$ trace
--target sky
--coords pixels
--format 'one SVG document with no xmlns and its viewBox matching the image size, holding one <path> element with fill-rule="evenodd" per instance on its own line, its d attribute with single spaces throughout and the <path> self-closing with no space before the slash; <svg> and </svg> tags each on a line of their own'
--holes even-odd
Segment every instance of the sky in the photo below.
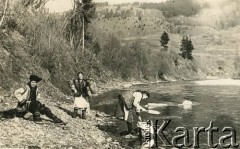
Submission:
<svg viewBox="0 0 240 149">
<path fill-rule="evenodd" d="M 50 0 L 46 5 L 47 8 L 49 8 L 49 11 L 52 12 L 63 12 L 68 10 L 72 8 L 73 6 L 73 0 Z M 106 1 L 110 4 L 128 3 L 130 2 L 131 3 L 136 1 L 139 2 L 162 2 L 166 0 L 93 0 L 93 2 L 106 2 Z"/>
<path fill-rule="evenodd" d="M 161 2 L 166 0 L 93 0 L 96 2 L 106 2 L 107 1 L 111 4 L 125 3 L 129 3 L 130 2 L 131 3 L 136 1 L 139 2 Z"/>
</svg>

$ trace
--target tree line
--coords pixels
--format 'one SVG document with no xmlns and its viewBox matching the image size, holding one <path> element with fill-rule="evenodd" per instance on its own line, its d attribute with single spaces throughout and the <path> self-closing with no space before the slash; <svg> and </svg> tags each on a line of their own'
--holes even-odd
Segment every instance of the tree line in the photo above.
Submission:
<svg viewBox="0 0 240 149">
<path fill-rule="evenodd" d="M 195 15 L 201 10 L 201 6 L 196 1 L 192 0 L 167 0 L 166 2 L 158 3 L 141 3 L 139 7 L 143 9 L 156 9 L 162 11 L 163 15 L 167 18 L 169 18 L 182 15 L 185 16 L 191 16 Z M 205 5 L 204 6 L 205 8 Z"/>
</svg>

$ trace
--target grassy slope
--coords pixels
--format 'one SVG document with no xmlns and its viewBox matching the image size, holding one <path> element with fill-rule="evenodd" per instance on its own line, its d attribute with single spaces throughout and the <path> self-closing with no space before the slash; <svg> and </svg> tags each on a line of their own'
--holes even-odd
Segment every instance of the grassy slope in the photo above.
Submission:
<svg viewBox="0 0 240 149">
<path fill-rule="evenodd" d="M 199 75 L 200 78 L 213 77 L 234 77 L 235 69 L 233 64 L 237 53 L 239 51 L 239 47 L 238 43 L 240 36 L 239 37 L 240 32 L 239 27 L 230 28 L 226 30 L 216 30 L 210 27 L 204 26 L 175 26 L 168 23 L 162 18 L 144 17 L 140 20 L 136 17 L 131 18 L 121 19 L 122 18 L 101 19 L 95 20 L 92 24 L 97 31 L 101 31 L 106 33 L 115 34 L 123 40 L 126 41 L 141 40 L 142 47 L 145 49 L 149 49 L 153 51 L 161 48 L 160 45 L 159 39 L 164 30 L 168 31 L 170 38 L 169 44 L 169 49 L 176 52 L 176 53 L 180 53 L 179 49 L 182 36 L 186 35 L 190 36 L 193 42 L 195 49 L 193 52 L 193 55 L 198 63 L 198 67 L 201 71 Z"/>
<path fill-rule="evenodd" d="M 47 126 L 35 124 L 31 119 L 31 113 L 28 121 L 20 118 L 0 118 L 0 126 L 1 130 L 0 135 L 0 148 L 19 148 L 30 146 L 49 148 L 61 148 L 65 147 L 82 148 L 121 148 L 117 140 L 113 135 L 114 133 L 118 134 L 115 127 L 111 129 L 112 124 L 108 124 L 113 121 L 109 117 L 105 117 L 104 114 L 100 114 L 101 117 L 95 117 L 96 112 L 91 110 L 87 120 L 78 119 L 73 119 L 70 114 L 73 110 L 72 106 L 74 101 L 66 101 L 66 96 L 61 93 L 61 91 L 52 85 L 49 79 L 50 73 L 37 64 L 32 63 L 32 57 L 27 52 L 31 49 L 25 38 L 15 31 L 13 32 L 4 32 L 7 30 L 1 30 L 1 36 L 0 45 L 0 54 L 1 58 L 0 73 L 1 80 L 0 95 L 0 116 L 4 111 L 8 111 L 16 107 L 17 101 L 12 95 L 13 91 L 25 84 L 28 80 L 29 74 L 34 73 L 43 77 L 44 79 L 39 85 L 39 89 L 41 92 L 41 99 L 40 101 L 50 108 L 53 112 L 63 120 L 68 123 L 67 126 L 70 129 L 64 130 L 51 124 Z M 60 105 L 63 109 L 56 107 Z M 43 118 L 47 119 L 44 115 Z M 111 131 L 111 133 L 107 132 Z"/>
</svg>

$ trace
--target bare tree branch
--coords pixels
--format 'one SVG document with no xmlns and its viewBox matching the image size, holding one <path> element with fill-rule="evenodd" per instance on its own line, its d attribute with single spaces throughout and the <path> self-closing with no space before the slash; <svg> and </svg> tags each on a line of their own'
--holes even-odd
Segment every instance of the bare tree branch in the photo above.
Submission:
<svg viewBox="0 0 240 149">
<path fill-rule="evenodd" d="M 5 6 L 4 10 L 3 15 L 0 22 L 0 28 L 2 24 L 5 16 L 6 14 L 8 4 L 9 0 L 6 0 L 5 2 Z"/>
</svg>

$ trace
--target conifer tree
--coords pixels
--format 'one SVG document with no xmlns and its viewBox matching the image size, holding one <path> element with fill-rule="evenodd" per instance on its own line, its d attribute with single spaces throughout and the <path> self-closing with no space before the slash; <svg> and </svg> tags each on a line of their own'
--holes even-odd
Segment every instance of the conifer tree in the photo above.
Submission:
<svg viewBox="0 0 240 149">
<path fill-rule="evenodd" d="M 192 40 L 187 37 L 183 37 L 181 42 L 181 46 L 180 51 L 182 52 L 181 54 L 184 59 L 188 59 L 192 60 L 193 59 L 192 52 L 194 50 L 194 46 L 193 45 Z"/>
<path fill-rule="evenodd" d="M 161 46 L 163 46 L 166 50 L 168 48 L 167 43 L 168 45 L 169 39 L 170 41 L 168 33 L 165 31 L 164 31 L 160 39 Z"/>
</svg>

